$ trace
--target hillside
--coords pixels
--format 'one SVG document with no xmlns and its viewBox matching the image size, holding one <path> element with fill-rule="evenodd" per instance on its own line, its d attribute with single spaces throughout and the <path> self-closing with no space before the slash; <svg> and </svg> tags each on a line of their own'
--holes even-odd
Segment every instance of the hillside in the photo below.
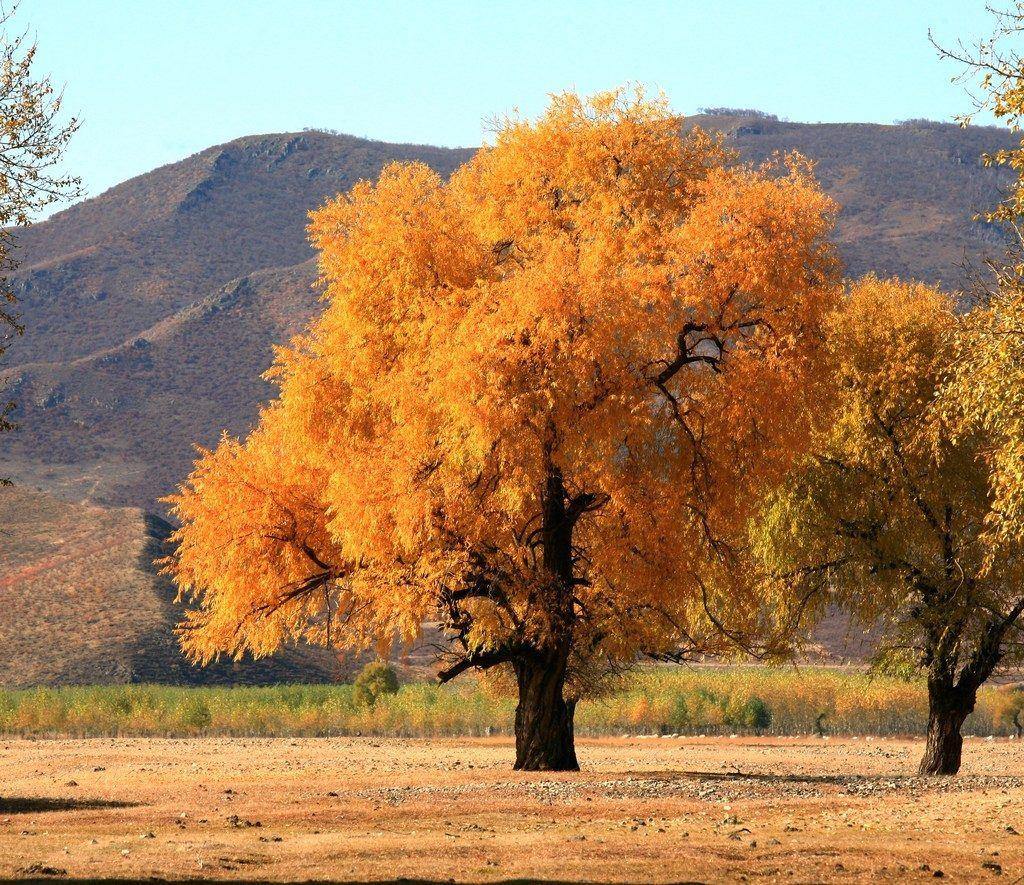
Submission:
<svg viewBox="0 0 1024 885">
<path fill-rule="evenodd" d="M 264 269 L 299 265 L 311 256 L 304 231 L 308 211 L 361 179 L 375 177 L 387 162 L 416 159 L 448 174 L 472 152 L 372 142 L 346 136 L 309 132 L 241 138 L 125 182 L 97 197 L 83 202 L 18 235 L 20 269 L 14 279 L 25 317 L 34 334 L 18 342 L 8 365 L 39 360 L 63 362 L 89 355 L 136 337 L 175 311 L 204 298 L 231 281 Z"/>
<path fill-rule="evenodd" d="M 708 130 L 724 132 L 745 161 L 760 162 L 765 158 L 795 150 L 814 161 L 816 174 L 824 189 L 842 206 L 835 236 L 850 277 L 873 271 L 881 275 L 898 275 L 940 284 L 952 290 L 965 286 L 964 260 L 976 265 L 985 254 L 999 254 L 1004 243 L 999 230 L 973 216 L 994 206 L 1012 177 L 1004 170 L 983 167 L 981 155 L 1015 143 L 1007 130 L 985 127 L 962 129 L 954 125 L 919 120 L 893 126 L 866 124 L 806 124 L 782 122 L 772 118 L 705 115 L 693 120 Z"/>
<path fill-rule="evenodd" d="M 68 498 L 160 510 L 159 499 L 187 474 L 196 444 L 214 443 L 222 430 L 244 433 L 271 388 L 258 377 L 271 361 L 272 346 L 299 329 L 316 308 L 312 254 L 304 238 L 307 211 L 393 160 L 420 159 L 446 175 L 471 155 L 471 151 L 381 143 L 320 132 L 244 137 L 139 177 L 62 212 L 19 236 L 21 267 L 14 280 L 28 333 L 11 348 L 0 381 L 18 402 L 23 431 L 3 441 L 5 468 L 16 480 Z M 744 160 L 757 162 L 778 152 L 798 150 L 815 160 L 823 185 L 843 206 L 836 235 L 850 272 L 910 275 L 956 287 L 963 280 L 960 263 L 1000 249 L 997 233 L 971 215 L 998 200 L 1003 173 L 981 167 L 980 153 L 1008 143 L 1002 130 L 933 124 L 891 126 L 793 124 L 760 117 L 718 115 L 693 118 L 692 122 L 725 132 Z"/>
<path fill-rule="evenodd" d="M 352 658 L 340 661 L 324 649 L 294 646 L 265 661 L 220 662 L 205 668 L 192 667 L 180 654 L 173 630 L 181 615 L 172 583 L 159 573 L 154 561 L 163 555 L 170 525 L 137 509 L 69 503 L 35 491 L 0 488 L 0 524 L 3 528 L 0 588 L 5 614 L 0 620 L 0 686 L 13 687 L 43 684 L 85 684 L 147 682 L 186 684 L 259 684 L 314 681 L 325 682 L 350 678 L 364 660 Z M 400 666 L 406 674 L 422 674 L 427 655 L 414 652 Z"/>
</svg>

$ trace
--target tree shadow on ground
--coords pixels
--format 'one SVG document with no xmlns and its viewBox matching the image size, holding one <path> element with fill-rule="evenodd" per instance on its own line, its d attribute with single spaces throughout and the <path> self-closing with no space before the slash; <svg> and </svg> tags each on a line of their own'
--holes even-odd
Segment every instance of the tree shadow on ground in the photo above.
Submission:
<svg viewBox="0 0 1024 885">
<path fill-rule="evenodd" d="M 74 811 L 96 809 L 137 807 L 140 803 L 98 799 L 79 799 L 68 797 L 0 797 L 0 814 L 7 815 L 29 814 L 59 811 Z"/>
</svg>

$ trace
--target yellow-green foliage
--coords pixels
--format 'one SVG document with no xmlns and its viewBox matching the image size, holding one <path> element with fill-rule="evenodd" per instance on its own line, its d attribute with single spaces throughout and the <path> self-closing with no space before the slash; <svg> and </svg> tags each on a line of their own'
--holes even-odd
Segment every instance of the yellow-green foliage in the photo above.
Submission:
<svg viewBox="0 0 1024 885">
<path fill-rule="evenodd" d="M 469 680 L 460 686 L 445 687 L 424 683 L 405 685 L 396 693 L 380 693 L 371 706 L 354 685 L 290 685 L 265 688 L 191 688 L 145 685 L 123 686 L 47 688 L 0 692 L 0 732 L 19 734 L 91 736 L 110 735 L 192 736 L 197 735 L 296 735 L 377 734 L 419 736 L 482 734 L 489 728 L 505 729 L 512 720 L 514 701 L 498 700 Z"/>
<path fill-rule="evenodd" d="M 470 679 L 458 684 L 443 686 L 421 682 L 403 685 L 396 694 L 381 694 L 372 706 L 364 703 L 352 685 L 291 685 L 268 688 L 191 688 L 141 685 L 0 691 L 0 733 L 46 736 L 355 735 L 430 737 L 510 733 L 514 715 L 514 699 Z M 588 735 L 672 733 L 689 734 L 810 734 L 822 713 L 825 732 L 836 734 L 911 734 L 923 732 L 928 712 L 924 684 L 842 670 L 745 667 L 687 669 L 663 667 L 641 670 L 626 678 L 622 689 L 606 697 L 580 703 L 576 716 L 577 733 Z M 966 734 L 1016 734 L 1015 713 L 1024 721 L 1024 692 L 989 686 L 980 691 L 978 708 L 965 727 Z"/>
<path fill-rule="evenodd" d="M 582 705 L 577 715 L 578 730 L 590 733 L 664 731 L 684 733 L 723 733 L 760 731 L 775 734 L 805 734 L 814 732 L 816 719 L 825 712 L 825 731 L 842 734 L 880 734 L 913 733 L 923 730 L 927 717 L 927 702 L 923 684 L 853 672 L 818 668 L 795 670 L 788 668 L 737 667 L 716 669 L 653 669 L 634 674 L 631 688 L 605 701 Z M 761 708 L 770 715 L 770 724 L 758 727 L 757 712 Z"/>
<path fill-rule="evenodd" d="M 399 682 L 396 671 L 386 663 L 381 661 L 375 661 L 366 664 L 357 676 L 353 684 L 357 699 L 365 705 L 372 706 L 380 696 L 394 694 L 399 691 Z"/>
</svg>

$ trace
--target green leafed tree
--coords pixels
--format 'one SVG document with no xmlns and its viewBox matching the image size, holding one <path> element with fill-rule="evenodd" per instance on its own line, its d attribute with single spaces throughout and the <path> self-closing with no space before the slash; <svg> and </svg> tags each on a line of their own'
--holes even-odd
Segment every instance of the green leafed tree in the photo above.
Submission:
<svg viewBox="0 0 1024 885">
<path fill-rule="evenodd" d="M 833 605 L 849 611 L 864 623 L 882 629 L 882 657 L 921 669 L 927 677 L 929 712 L 927 744 L 919 770 L 925 774 L 956 774 L 961 764 L 961 726 L 975 706 L 978 689 L 998 669 L 1019 659 L 1020 620 L 1024 609 L 1024 552 L 1018 538 L 990 531 L 996 514 L 989 459 L 991 439 L 981 427 L 964 432 L 953 418 L 960 407 L 957 389 L 949 383 L 948 368 L 964 347 L 971 318 L 962 318 L 951 297 L 925 286 L 869 278 L 854 285 L 829 325 L 830 390 L 812 435 L 810 455 L 802 459 L 752 523 L 752 551 L 766 579 L 767 606 L 819 618 Z"/>
</svg>

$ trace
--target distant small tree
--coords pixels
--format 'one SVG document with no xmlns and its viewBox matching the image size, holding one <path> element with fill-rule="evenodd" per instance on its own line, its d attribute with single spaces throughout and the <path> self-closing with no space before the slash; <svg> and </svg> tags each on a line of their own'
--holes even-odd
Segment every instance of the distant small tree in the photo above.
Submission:
<svg viewBox="0 0 1024 885">
<path fill-rule="evenodd" d="M 38 213 L 56 201 L 75 198 L 81 194 L 80 179 L 56 171 L 69 142 L 79 125 L 77 118 L 61 121 L 62 97 L 47 76 L 37 77 L 33 71 L 37 46 L 24 34 L 10 35 L 12 10 L 0 15 L 0 358 L 14 337 L 24 332 L 15 309 L 17 299 L 6 278 L 18 266 L 14 255 L 15 229 L 30 224 Z M 13 402 L 0 403 L 0 433 L 13 429 L 11 414 L 15 406 Z M 0 484 L 7 482 L 0 476 Z"/>
<path fill-rule="evenodd" d="M 1019 636 L 1024 605 L 1024 538 L 997 535 L 990 530 L 1000 511 L 990 483 L 990 438 L 983 430 L 959 431 L 950 416 L 961 409 L 961 393 L 948 377 L 950 364 L 965 353 L 964 325 L 952 298 L 926 286 L 869 278 L 854 285 L 830 325 L 831 408 L 823 409 L 811 438 L 810 451 L 752 523 L 752 549 L 767 578 L 769 608 L 795 606 L 813 619 L 835 604 L 883 630 L 883 653 L 921 669 L 927 676 L 929 717 L 926 749 L 919 770 L 924 774 L 954 774 L 961 765 L 961 725 L 975 707 L 978 689 L 1001 666 L 1020 660 Z"/>
<path fill-rule="evenodd" d="M 712 116 L 726 116 L 749 117 L 772 122 L 778 122 L 778 116 L 757 109 L 743 108 L 719 107 L 701 107 L 697 109 L 699 113 Z"/>
<path fill-rule="evenodd" d="M 726 724 L 736 728 L 749 729 L 759 733 L 771 727 L 773 718 L 771 710 L 767 703 L 759 697 L 755 696 L 747 698 L 737 698 L 727 703 L 723 711 L 723 717 Z"/>
<path fill-rule="evenodd" d="M 399 680 L 396 672 L 388 663 L 381 661 L 374 661 L 365 665 L 357 676 L 354 682 L 355 697 L 362 703 L 372 706 L 380 696 L 398 693 L 399 688 Z"/>
</svg>

